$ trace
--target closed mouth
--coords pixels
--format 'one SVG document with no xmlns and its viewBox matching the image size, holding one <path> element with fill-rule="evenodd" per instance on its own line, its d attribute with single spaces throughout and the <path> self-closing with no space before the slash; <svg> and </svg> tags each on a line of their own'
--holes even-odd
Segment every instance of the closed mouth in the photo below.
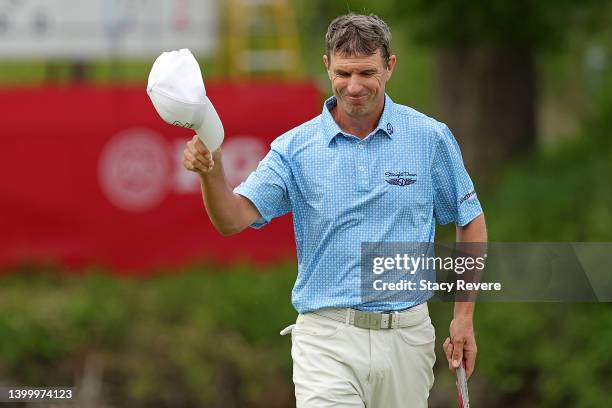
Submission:
<svg viewBox="0 0 612 408">
<path fill-rule="evenodd" d="M 358 103 L 365 102 L 367 99 L 367 95 L 363 95 L 361 96 L 346 96 L 346 99 L 351 102 L 354 103 Z"/>
</svg>

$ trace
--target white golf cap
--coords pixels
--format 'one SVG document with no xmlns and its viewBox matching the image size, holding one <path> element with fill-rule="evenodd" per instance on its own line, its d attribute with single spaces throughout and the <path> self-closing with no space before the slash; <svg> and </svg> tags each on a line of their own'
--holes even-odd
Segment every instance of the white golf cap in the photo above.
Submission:
<svg viewBox="0 0 612 408">
<path fill-rule="evenodd" d="M 198 136 L 211 152 L 216 150 L 222 143 L 224 136 L 223 126 L 214 107 L 206 95 L 203 78 L 198 64 L 192 53 L 187 48 L 176 51 L 164 52 L 154 61 L 148 80 L 147 92 L 156 110 L 163 120 L 170 124 L 195 130 Z"/>
</svg>

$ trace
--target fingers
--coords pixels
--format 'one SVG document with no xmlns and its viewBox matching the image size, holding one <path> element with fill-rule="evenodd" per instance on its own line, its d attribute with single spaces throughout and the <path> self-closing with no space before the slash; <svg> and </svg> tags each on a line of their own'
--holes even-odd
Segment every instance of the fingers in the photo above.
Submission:
<svg viewBox="0 0 612 408">
<path fill-rule="evenodd" d="M 212 155 L 195 134 L 191 141 L 188 142 L 186 148 L 183 153 L 183 165 L 188 170 L 200 173 L 206 173 L 211 171 L 214 166 L 214 162 L 212 158 Z"/>
<path fill-rule="evenodd" d="M 192 147 L 193 148 L 193 152 L 194 154 L 198 153 L 203 155 L 210 154 L 209 150 L 207 148 L 198 137 L 197 133 L 192 138 L 190 142 L 188 142 L 188 146 Z"/>
<path fill-rule="evenodd" d="M 203 170 L 207 168 L 208 166 L 204 164 L 204 161 L 200 159 L 195 157 L 188 149 L 185 149 L 183 153 L 183 162 L 187 168 L 195 170 Z"/>
<path fill-rule="evenodd" d="M 473 372 L 474 367 L 475 363 L 475 352 L 470 353 L 466 352 L 464 356 L 464 342 L 459 340 L 452 341 L 448 336 L 443 344 L 443 348 L 449 365 L 449 369 L 453 371 L 460 366 L 462 360 L 466 357 L 466 371 Z"/>
<path fill-rule="evenodd" d="M 454 370 L 451 364 L 452 358 L 453 349 L 453 345 L 449 337 L 447 337 L 443 344 L 443 349 L 445 353 L 449 366 L 450 371 Z"/>
<path fill-rule="evenodd" d="M 466 350 L 464 354 L 466 373 L 468 378 L 471 376 L 474 371 L 475 367 L 476 355 L 476 350 L 470 351 L 472 350 Z"/>
<path fill-rule="evenodd" d="M 472 320 L 463 318 L 454 318 L 451 323 L 449 329 L 450 335 L 444 343 L 444 348 L 449 365 L 450 370 L 453 371 L 461 366 L 462 362 L 465 366 L 467 378 L 474 372 L 477 349 Z"/>
<path fill-rule="evenodd" d="M 456 339 L 452 341 L 453 348 L 452 353 L 452 359 L 451 364 L 454 369 L 458 368 L 460 366 L 461 362 L 463 359 L 463 351 L 464 341 L 463 341 Z"/>
<path fill-rule="evenodd" d="M 188 170 L 193 171 L 200 173 L 205 173 L 209 172 L 213 169 L 214 163 L 212 159 L 202 158 L 199 154 L 196 158 L 188 149 L 184 149 L 183 162 L 184 167 Z"/>
</svg>

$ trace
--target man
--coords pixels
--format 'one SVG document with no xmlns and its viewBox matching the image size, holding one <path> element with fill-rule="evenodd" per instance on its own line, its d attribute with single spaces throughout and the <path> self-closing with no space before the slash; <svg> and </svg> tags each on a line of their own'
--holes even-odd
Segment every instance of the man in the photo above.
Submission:
<svg viewBox="0 0 612 408">
<path fill-rule="evenodd" d="M 376 16 L 350 14 L 336 18 L 330 25 L 326 37 L 327 50 L 323 60 L 335 95 L 325 102 L 322 114 L 279 137 L 271 145 L 271 150 L 245 182 L 232 191 L 224 178 L 221 148 L 211 154 L 195 136 L 184 153 L 184 167 L 200 175 L 204 204 L 212 222 L 222 235 L 236 234 L 249 226 L 258 228 L 289 211 L 293 212 L 298 262 L 298 275 L 292 294 L 292 302 L 299 315 L 292 332 L 293 376 L 298 407 L 425 407 L 433 381 L 434 347 L 435 334 L 428 315 L 426 299 L 416 294 L 399 302 L 363 302 L 360 290 L 360 248 L 362 242 L 433 242 L 436 222 L 457 224 L 457 240 L 464 242 L 484 242 L 486 238 L 484 218 L 471 181 L 463 165 L 457 143 L 446 126 L 410 108 L 394 103 L 385 93 L 386 82 L 391 78 L 397 59 L 390 51 L 391 34 L 386 24 Z M 444 349 L 452 371 L 464 360 L 469 376 L 474 370 L 476 347 L 472 323 L 473 303 L 457 302 Z M 400 174 L 410 175 L 410 182 L 400 183 L 391 179 Z"/>
</svg>

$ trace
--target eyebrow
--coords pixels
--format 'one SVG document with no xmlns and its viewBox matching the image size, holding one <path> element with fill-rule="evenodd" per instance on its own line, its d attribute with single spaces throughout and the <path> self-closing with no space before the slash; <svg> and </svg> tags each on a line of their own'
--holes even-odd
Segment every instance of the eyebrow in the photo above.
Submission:
<svg viewBox="0 0 612 408">
<path fill-rule="evenodd" d="M 375 69 L 370 68 L 359 72 L 360 74 L 365 75 L 373 74 L 377 72 L 377 70 Z M 337 74 L 349 74 L 349 72 L 345 70 L 341 69 L 334 69 L 334 72 Z"/>
</svg>

